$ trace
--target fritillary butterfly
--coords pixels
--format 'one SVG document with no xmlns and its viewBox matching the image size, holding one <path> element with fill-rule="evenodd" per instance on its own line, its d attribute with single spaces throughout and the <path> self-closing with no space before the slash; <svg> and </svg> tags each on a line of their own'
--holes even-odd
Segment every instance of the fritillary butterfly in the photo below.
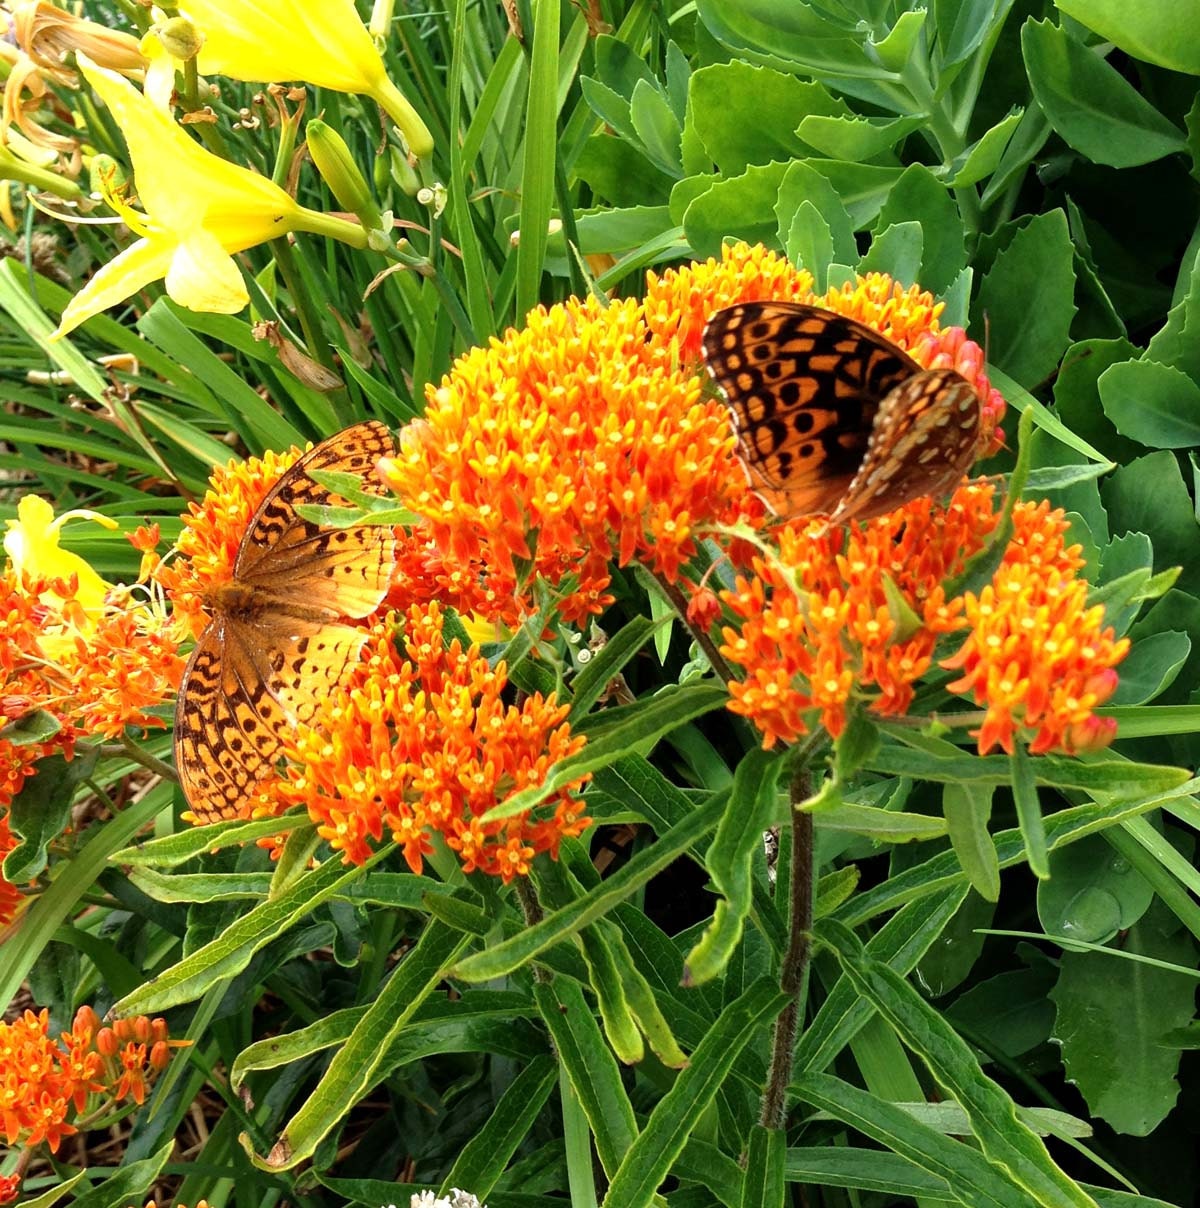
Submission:
<svg viewBox="0 0 1200 1208">
<path fill-rule="evenodd" d="M 782 301 L 745 302 L 718 311 L 709 318 L 702 340 L 706 366 L 735 414 L 743 459 L 756 489 L 775 512 L 785 517 L 825 513 L 833 524 L 885 514 L 918 497 L 943 495 L 955 486 L 976 458 L 980 436 L 980 402 L 974 387 L 953 369 L 925 369 L 883 336 L 855 320 L 817 307 Z"/>
<path fill-rule="evenodd" d="M 288 729 L 313 717 L 318 699 L 336 685 L 367 639 L 364 630 L 345 623 L 376 611 L 388 589 L 396 549 L 392 530 L 385 526 L 325 527 L 305 520 L 295 511 L 298 504 L 346 505 L 346 501 L 309 477 L 312 470 L 349 472 L 361 477 L 367 492 L 385 494 L 371 473 L 378 458 L 396 452 L 388 428 L 376 420 L 346 428 L 307 452 L 282 475 L 254 513 L 237 551 L 231 581 L 214 588 L 205 598 L 213 619 L 201 635 L 184 672 L 176 708 L 174 757 L 193 822 L 204 823 L 242 816 L 258 782 L 274 770 Z"/>
</svg>

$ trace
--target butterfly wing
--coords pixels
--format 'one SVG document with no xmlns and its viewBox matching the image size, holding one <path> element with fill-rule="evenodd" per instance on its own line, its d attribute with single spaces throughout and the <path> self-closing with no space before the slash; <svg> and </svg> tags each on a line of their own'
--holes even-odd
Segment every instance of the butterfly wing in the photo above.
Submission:
<svg viewBox="0 0 1200 1208">
<path fill-rule="evenodd" d="M 323 609 L 331 616 L 360 618 L 376 610 L 388 589 L 395 553 L 393 530 L 386 526 L 357 525 L 349 528 L 330 528 L 304 520 L 295 510 L 300 503 L 344 507 L 348 502 L 310 478 L 310 470 L 350 473 L 359 478 L 368 493 L 383 495 L 386 489 L 374 477 L 375 462 L 383 455 L 394 456 L 395 446 L 388 428 L 378 421 L 367 421 L 346 429 L 314 447 L 288 469 L 260 504 L 249 524 L 235 560 L 234 577 L 249 588 L 259 587 L 284 600 L 293 600 L 302 610 Z"/>
<path fill-rule="evenodd" d="M 344 430 L 309 451 L 284 473 L 253 515 L 235 559 L 233 584 L 215 594 L 216 617 L 201 636 L 185 671 L 176 708 L 175 746 L 176 764 L 194 821 L 201 823 L 246 815 L 246 804 L 259 782 L 273 772 L 291 727 L 312 717 L 318 702 L 336 686 L 366 640 L 364 631 L 337 622 L 339 617 L 360 618 L 376 610 L 388 589 L 396 547 L 391 529 L 385 526 L 326 527 L 304 520 L 294 509 L 302 503 L 342 506 L 346 501 L 309 477 L 311 470 L 343 471 L 359 476 L 368 492 L 385 493 L 371 475 L 378 457 L 395 452 L 386 426 L 371 420 Z"/>
<path fill-rule="evenodd" d="M 952 489 L 975 461 L 978 451 L 981 415 L 978 395 L 969 382 L 954 370 L 922 370 L 889 392 L 880 405 L 862 464 L 830 519 L 833 524 L 853 519 L 864 520 L 891 512 L 910 500 L 925 496 L 942 496 Z"/>
<path fill-rule="evenodd" d="M 762 301 L 741 303 L 713 313 L 701 338 L 706 366 L 734 412 L 744 460 L 756 487 L 775 511 L 785 515 L 833 512 L 854 480 L 867 453 L 870 435 L 881 400 L 920 369 L 918 364 L 880 334 L 850 318 L 799 303 Z"/>
</svg>

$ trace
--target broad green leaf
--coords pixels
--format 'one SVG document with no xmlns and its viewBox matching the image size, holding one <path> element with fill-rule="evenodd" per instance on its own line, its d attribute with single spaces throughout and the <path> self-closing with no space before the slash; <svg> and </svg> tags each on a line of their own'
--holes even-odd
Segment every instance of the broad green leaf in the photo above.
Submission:
<svg viewBox="0 0 1200 1208">
<path fill-rule="evenodd" d="M 572 172 L 590 187 L 594 193 L 615 207 L 632 207 L 644 204 L 648 201 L 665 202 L 670 194 L 673 178 L 650 162 L 641 149 L 622 138 L 598 132 L 585 143 L 573 165 Z"/>
<path fill-rule="evenodd" d="M 58 752 L 44 756 L 36 762 L 34 772 L 11 802 L 7 816 L 12 833 L 20 840 L 2 860 L 3 878 L 13 885 L 23 884 L 39 876 L 47 865 L 47 846 L 60 835 L 68 823 L 75 794 L 80 785 L 94 773 L 99 759 L 99 749 L 91 744 L 78 747 L 72 759 L 68 761 Z"/>
<path fill-rule="evenodd" d="M 896 224 L 915 220 L 921 224 L 923 238 L 921 268 L 916 279 L 922 287 L 938 294 L 949 288 L 967 263 L 962 219 L 946 187 L 923 164 L 911 164 L 906 168 L 889 193 L 877 219 L 876 230 L 882 231 Z"/>
<path fill-rule="evenodd" d="M 800 139 L 825 157 L 854 162 L 865 162 L 874 159 L 890 149 L 903 138 L 922 126 L 924 119 L 918 116 L 889 119 L 867 118 L 855 116 L 827 116 L 810 113 L 802 119 L 796 132 Z"/>
<path fill-rule="evenodd" d="M 1000 161 L 1023 116 L 1023 109 L 1017 108 L 1005 116 L 987 131 L 967 151 L 960 164 L 952 165 L 953 177 L 951 184 L 956 189 L 966 188 L 977 183 L 994 172 Z"/>
<path fill-rule="evenodd" d="M 1144 637 L 1135 644 L 1120 665 L 1120 678 L 1117 689 L 1108 702 L 1115 706 L 1138 705 L 1152 700 L 1162 693 L 1175 679 L 1191 652 L 1192 642 L 1187 634 L 1176 631 L 1166 631 Z"/>
<path fill-rule="evenodd" d="M 824 281 L 826 270 L 830 263 L 853 263 L 857 258 L 857 247 L 854 235 L 854 227 L 844 205 L 828 178 L 804 161 L 797 161 L 790 164 L 782 178 L 774 205 L 781 234 L 787 235 L 787 248 L 804 228 L 802 215 L 807 205 L 811 206 L 825 225 L 832 246 L 826 260 L 820 261 L 821 249 L 815 245 L 806 253 L 813 259 L 805 259 L 804 264 Z"/>
<path fill-rule="evenodd" d="M 702 984 L 721 974 L 740 939 L 751 904 L 753 856 L 761 847 L 763 833 L 778 821 L 777 781 L 783 766 L 778 754 L 755 748 L 744 756 L 737 766 L 728 806 L 718 825 L 716 834 L 706 854 L 706 866 L 721 898 L 717 903 L 712 920 L 686 958 L 683 981 L 690 986 Z"/>
<path fill-rule="evenodd" d="M 1068 144 L 1097 163 L 1123 168 L 1144 164 L 1184 149 L 1183 134 L 1110 65 L 1050 20 L 1039 22 L 1029 19 L 1021 29 L 1021 46 L 1034 97 L 1055 129 Z"/>
<path fill-rule="evenodd" d="M 1037 905 L 1038 917 L 1045 931 L 1066 941 L 1079 940 L 1095 943 L 1105 943 L 1120 931 L 1135 925 L 1148 909 L 1153 898 L 1153 888 L 1099 835 L 1086 838 L 1053 854 L 1050 860 L 1051 877 L 1037 885 Z"/>
<path fill-rule="evenodd" d="M 1098 387 L 1105 414 L 1121 435 L 1154 449 L 1188 448 L 1200 444 L 1200 385 L 1176 368 L 1150 360 L 1131 360 L 1109 366 L 1098 379 Z"/>
<path fill-rule="evenodd" d="M 1051 1035 L 1054 1019 L 1054 1009 L 1047 996 L 1057 976 L 1057 967 L 1048 961 L 1039 961 L 1034 967 L 1009 970 L 975 983 L 956 998 L 946 1010 L 946 1016 L 968 1039 L 986 1041 L 988 1052 L 996 1052 L 1010 1058 L 1017 1058 L 1047 1041 Z"/>
<path fill-rule="evenodd" d="M 17 718 L 0 727 L 0 740 L 12 747 L 18 747 L 46 741 L 62 730 L 62 722 L 50 712 L 40 709 L 36 709 Z"/>
<path fill-rule="evenodd" d="M 923 253 L 923 231 L 920 223 L 913 221 L 894 224 L 881 230 L 874 238 L 870 248 L 860 261 L 858 268 L 859 273 L 880 272 L 888 273 L 894 280 L 902 284 L 919 284 L 919 276 Z"/>
<path fill-rule="evenodd" d="M 1119 434 L 1105 414 L 1100 402 L 1098 379 L 1110 366 L 1136 358 L 1138 349 L 1125 338 L 1084 340 L 1073 344 L 1067 350 L 1054 384 L 1054 399 L 1056 412 L 1072 429 L 1098 449 L 1114 460 L 1130 460 L 1144 451 L 1138 445 Z"/>
<path fill-rule="evenodd" d="M 1073 251 L 1063 211 L 1055 210 L 1034 217 L 997 256 L 983 280 L 972 312 L 973 322 L 981 331 L 986 320 L 990 337 L 989 360 L 1030 389 L 1052 374 L 1069 342 L 1070 321 L 1075 313 Z"/>
<path fill-rule="evenodd" d="M 759 1124 L 751 1132 L 747 1153 L 741 1208 L 784 1208 L 786 1189 L 785 1183 L 786 1135 L 782 1129 L 769 1129 Z"/>
<path fill-rule="evenodd" d="M 805 200 L 792 212 L 790 225 L 786 231 L 781 228 L 780 234 L 786 256 L 797 268 L 804 268 L 813 274 L 813 289 L 819 291 L 825 289 L 827 268 L 834 258 L 832 235 L 829 224 L 815 205 L 810 200 Z"/>
<path fill-rule="evenodd" d="M 730 237 L 778 249 L 778 221 L 774 209 L 779 189 L 789 166 L 781 162 L 762 166 L 752 165 L 739 175 L 717 180 L 688 204 L 681 219 L 685 235 L 697 257 L 718 256 L 723 239 Z M 672 213 L 676 210 L 676 190 L 672 195 Z"/>
<path fill-rule="evenodd" d="M 1200 45 L 1195 36 L 1194 13 L 1185 5 L 1162 4 L 1154 0 L 1055 0 L 1059 9 L 1108 40 L 1133 57 L 1176 71 L 1200 76 Z"/>
<path fill-rule="evenodd" d="M 850 117 L 846 103 L 836 99 L 820 84 L 801 80 L 795 76 L 735 59 L 728 62 L 701 67 L 692 74 L 689 86 L 689 100 L 694 127 L 708 154 L 724 176 L 738 175 L 751 165 L 798 160 L 808 148 L 796 134 L 797 115 L 819 115 L 825 117 Z"/>
<path fill-rule="evenodd" d="M 1148 1135 L 1173 1107 L 1180 1090 L 1175 1080 L 1181 1052 L 1160 1042 L 1167 1033 L 1186 1024 L 1194 1015 L 1195 981 L 1169 971 L 1092 952 L 1065 952 L 1060 957 L 1061 974 L 1050 996 L 1058 1009 L 1055 1035 L 1061 1046 L 1068 1075 L 1087 1100 L 1091 1113 L 1103 1119 L 1118 1132 L 1139 1136 Z M 1168 913 L 1162 909 L 1145 915 L 1125 936 L 1124 948 L 1195 969 L 1196 945 L 1183 931 L 1173 931 Z"/>
<path fill-rule="evenodd" d="M 996 905 L 972 891 L 965 896 L 952 918 L 947 922 L 937 940 L 920 959 L 915 968 L 916 978 L 926 994 L 933 998 L 940 998 L 964 983 L 970 975 L 983 951 L 985 937 L 979 931 L 992 925 Z"/>
<path fill-rule="evenodd" d="M 601 1164 L 610 1175 L 615 1172 L 638 1134 L 634 1112 L 622 1083 L 619 1069 L 579 986 L 567 979 L 559 979 L 553 983 L 535 983 L 534 995 L 558 1057 L 591 1127 Z"/>
<path fill-rule="evenodd" d="M 1101 495 L 1108 513 L 1113 536 L 1133 531 L 1146 534 L 1153 544 L 1155 572 L 1175 566 L 1183 567 L 1178 586 L 1185 592 L 1200 591 L 1200 530 L 1196 523 L 1191 500 L 1174 454 L 1163 449 L 1122 465 L 1101 483 Z"/>
<path fill-rule="evenodd" d="M 72 1208 L 121 1208 L 130 1203 L 143 1202 L 146 1194 L 159 1178 L 171 1154 L 174 1144 L 173 1139 L 151 1156 L 145 1159 L 124 1164 L 113 1172 L 109 1177 L 71 1200 Z"/>
<path fill-rule="evenodd" d="M 642 80 L 635 86 L 630 107 L 631 121 L 643 147 L 645 147 L 655 165 L 674 176 L 683 176 L 683 171 L 680 156 L 681 125 L 664 96 L 654 84 Z"/>
<path fill-rule="evenodd" d="M 756 982 L 725 1008 L 691 1057 L 691 1061 L 652 1110 L 646 1124 L 624 1156 L 604 1199 L 605 1208 L 623 1208 L 627 1205 L 649 1203 L 705 1111 L 721 1089 L 741 1051 L 756 1037 L 760 1036 L 788 1000 L 771 979 L 764 978 Z"/>
</svg>

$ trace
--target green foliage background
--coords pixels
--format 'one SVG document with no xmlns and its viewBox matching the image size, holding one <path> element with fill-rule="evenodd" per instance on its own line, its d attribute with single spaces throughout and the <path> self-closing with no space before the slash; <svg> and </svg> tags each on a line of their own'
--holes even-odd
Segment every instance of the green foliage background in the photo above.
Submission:
<svg viewBox="0 0 1200 1208">
<path fill-rule="evenodd" d="M 973 757 L 942 737 L 902 743 L 886 732 L 863 743 L 843 805 L 817 815 L 817 950 L 785 1141 L 756 1127 L 787 914 L 760 854 L 724 835 L 706 869 L 731 899 L 741 893 L 746 930 L 719 979 L 685 990 L 679 972 L 708 918 L 700 874 L 683 929 L 664 919 L 652 887 L 680 858 L 702 860 L 729 794 L 768 821 L 779 808 L 776 779 L 755 765 L 754 740 L 687 684 L 654 714 L 661 747 L 647 760 L 645 711 L 606 732 L 622 755 L 598 771 L 588 807 L 601 822 L 636 822 L 651 836 L 617 875 L 598 879 L 583 843 L 538 877 L 547 920 L 528 930 L 496 886 L 337 865 L 269 867 L 248 840 L 278 822 L 169 834 L 174 792 L 165 782 L 50 858 L 55 876 L 0 954 L 4 1003 L 25 979 L 64 1025 L 78 1000 L 168 1015 L 197 1045 L 135 1125 L 124 1163 L 75 1202 L 122 1208 L 168 1171 L 182 1203 L 401 1203 L 404 1184 L 468 1187 L 494 1208 L 595 1203 L 592 1173 L 608 1208 L 667 1205 L 1189 1205 L 1196 1187 L 1198 802 L 1182 772 L 1200 758 L 1200 226 L 1198 222 L 1200 30 L 1184 6 L 1141 0 L 932 0 L 927 10 L 888 0 L 606 0 L 589 16 L 568 2 L 518 2 L 525 41 L 512 38 L 501 7 L 452 0 L 447 9 L 397 8 L 388 69 L 433 130 L 444 212 L 416 200 L 394 155 L 377 156 L 378 119 L 362 101 L 324 92 L 310 102 L 345 138 L 430 271 L 391 273 L 369 290 L 384 261 L 312 239 L 247 252 L 253 315 L 191 314 L 151 291 L 54 346 L 44 338 L 76 284 L 115 252 L 108 228 L 58 228 L 26 206 L 27 232 L 59 229 L 58 281 L 35 274 L 19 252 L 0 264 L 3 517 L 25 490 L 117 517 L 123 532 L 73 528 L 65 541 L 111 579 L 135 577 L 137 556 L 122 535 L 151 518 L 173 539 L 181 510 L 234 443 L 251 454 L 319 436 L 367 414 L 402 425 L 459 352 L 520 321 L 528 308 L 592 288 L 637 293 L 645 267 L 713 255 L 729 236 L 771 245 L 830 285 L 870 268 L 931 289 L 946 302 L 943 323 L 970 325 L 1013 411 L 1009 447 L 987 470 L 1012 470 L 1017 412 L 1032 412 L 1027 493 L 1065 507 L 1110 622 L 1135 639 L 1113 706 L 1121 737 L 1103 757 L 1033 761 L 1051 878 L 1031 877 L 1007 759 Z M 30 843 L 4 868 L 11 881 L 36 877 L 82 776 L 111 794 L 134 766 L 114 757 L 37 778 L 12 813 Z M 630 575 L 605 626 L 612 639 L 593 682 L 625 669 L 642 696 L 683 675 L 687 641 L 677 632 L 655 674 L 629 670 L 653 636 L 640 583 Z M 680 1074 L 654 1059 L 620 1069 L 605 1029 L 620 1015 L 630 966 L 641 969 L 664 1023 L 692 1057 Z M 326 393 L 304 384 L 251 329 L 265 317 L 344 382 Z M 189 1162 L 168 1162 L 169 1143 L 202 1093 L 226 1108 Z M 265 123 L 230 137 L 242 162 L 273 171 L 273 132 Z M 293 1153 L 273 1171 L 251 1163 L 239 1135 L 261 1156 L 285 1130 Z M 120 159 L 123 145 L 103 114 L 90 115 L 88 139 Z M 224 81 L 216 112 L 226 125 L 255 90 Z M 315 208 L 337 208 L 313 171 L 301 172 L 299 198 Z M 118 350 L 136 355 L 139 372 L 100 371 L 94 358 Z M 62 368 L 73 385 L 32 383 L 26 371 Z M 460 998 L 440 994 L 443 970 L 458 962 Z M 129 848 L 154 819 L 163 837 Z M 557 977 L 534 981 L 534 957 Z"/>
</svg>

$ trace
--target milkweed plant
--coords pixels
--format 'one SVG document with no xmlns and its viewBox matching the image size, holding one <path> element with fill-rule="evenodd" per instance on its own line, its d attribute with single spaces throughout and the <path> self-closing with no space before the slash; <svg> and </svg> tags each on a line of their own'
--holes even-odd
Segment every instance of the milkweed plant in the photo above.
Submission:
<svg viewBox="0 0 1200 1208">
<path fill-rule="evenodd" d="M 1105 0 L 975 4 L 506 0 L 499 5 L 197 0 L 178 6 L 5 0 L 0 138 L 0 513 L 5 529 L 0 652 L 0 1204 L 683 1208 L 963 1204 L 1183 1208 L 1199 1180 L 1190 1107 L 1196 1096 L 1200 674 L 1198 30 L 1172 7 Z M 717 313 L 764 306 L 843 335 L 815 349 L 795 332 L 742 345 L 736 322 L 717 368 L 705 333 Z M 938 404 L 952 397 L 977 441 L 973 467 L 941 492 Z M 954 389 L 910 393 L 911 415 L 878 385 L 878 357 Z M 339 609 L 337 581 L 312 592 L 326 564 L 377 584 Z M 184 794 L 179 773 L 224 778 L 219 812 Z M 809 508 L 876 484 L 882 507 Z M 247 577 L 247 559 L 272 549 L 272 581 Z M 222 709 L 196 719 L 200 674 Z"/>
</svg>

